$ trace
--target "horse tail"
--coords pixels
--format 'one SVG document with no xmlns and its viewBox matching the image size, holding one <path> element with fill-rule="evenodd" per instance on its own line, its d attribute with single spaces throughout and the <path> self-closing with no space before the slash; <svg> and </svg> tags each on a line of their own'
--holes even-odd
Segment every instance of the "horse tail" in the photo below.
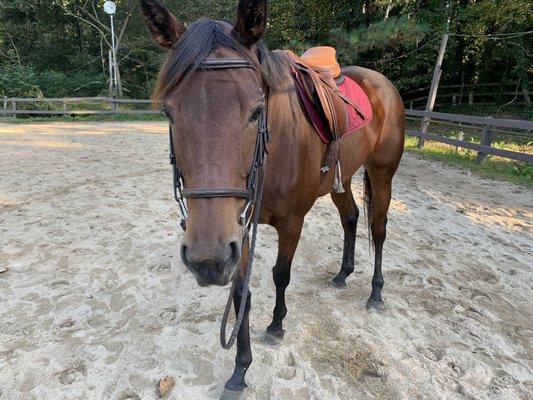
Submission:
<svg viewBox="0 0 533 400">
<path fill-rule="evenodd" d="M 371 184 L 367 169 L 365 167 L 364 176 L 364 191 L 365 213 L 367 221 L 368 236 L 369 240 L 369 248 L 373 242 L 371 238 L 371 227 L 373 219 L 372 196 L 372 191 Z"/>
</svg>

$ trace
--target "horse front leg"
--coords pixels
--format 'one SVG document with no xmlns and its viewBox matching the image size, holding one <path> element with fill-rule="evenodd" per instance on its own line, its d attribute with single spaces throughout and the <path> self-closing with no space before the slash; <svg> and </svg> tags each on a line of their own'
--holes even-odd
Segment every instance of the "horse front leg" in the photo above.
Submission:
<svg viewBox="0 0 533 400">
<path fill-rule="evenodd" d="M 273 269 L 273 278 L 276 288 L 276 301 L 271 324 L 267 328 L 265 338 L 267 343 L 272 344 L 277 344 L 284 336 L 285 331 L 283 329 L 282 322 L 287 313 L 287 308 L 285 302 L 285 292 L 290 280 L 291 268 L 292 262 L 300 237 L 303 224 L 304 218 L 299 216 L 278 221 L 278 223 L 274 225 L 278 233 L 278 255 L 276 263 Z"/>
<path fill-rule="evenodd" d="M 243 254 L 238 269 L 236 279 L 236 285 L 233 300 L 234 304 L 235 314 L 238 315 L 242 296 L 247 296 L 247 301 L 242 323 L 237 336 L 237 350 L 235 362 L 235 369 L 230 379 L 226 382 L 224 391 L 220 400 L 236 400 L 242 398 L 244 391 L 247 387 L 245 380 L 245 376 L 248 369 L 252 362 L 252 355 L 250 343 L 249 326 L 249 313 L 251 306 L 251 293 L 248 289 L 244 294 L 244 281 L 249 254 L 249 244 L 245 243 L 243 247 Z"/>
</svg>

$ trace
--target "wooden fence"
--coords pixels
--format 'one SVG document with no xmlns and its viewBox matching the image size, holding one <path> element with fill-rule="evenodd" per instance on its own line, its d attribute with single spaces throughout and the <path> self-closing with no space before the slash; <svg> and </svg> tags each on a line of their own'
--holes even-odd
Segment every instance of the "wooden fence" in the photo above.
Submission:
<svg viewBox="0 0 533 400">
<path fill-rule="evenodd" d="M 530 154 L 492 147 L 494 135 L 500 129 L 508 129 L 521 132 L 522 137 L 526 137 L 526 142 L 533 140 L 533 121 L 501 119 L 415 110 L 407 110 L 407 118 L 424 120 L 425 123 L 443 123 L 452 124 L 461 130 L 475 128 L 481 131 L 479 143 L 464 140 L 460 137 L 454 138 L 434 133 L 423 133 L 419 130 L 406 129 L 407 134 L 420 138 L 422 145 L 424 140 L 431 140 L 466 149 L 478 151 L 477 163 L 483 162 L 488 154 L 521 161 L 533 164 L 533 155 Z M 127 99 L 120 99 L 104 97 L 78 98 L 6 98 L 0 99 L 3 104 L 0 108 L 0 116 L 35 115 L 156 115 L 161 113 L 153 108 L 151 100 Z M 80 105 L 86 108 L 79 109 Z"/>
<path fill-rule="evenodd" d="M 415 110 L 406 110 L 407 116 L 417 118 L 427 123 L 436 122 L 452 123 L 461 129 L 470 128 L 476 128 L 481 129 L 480 143 L 476 143 L 459 138 L 454 138 L 442 135 L 431 133 L 423 133 L 421 129 L 417 130 L 407 129 L 405 133 L 419 138 L 421 147 L 423 146 L 425 140 L 429 140 L 447 144 L 457 147 L 473 150 L 478 152 L 477 163 L 481 163 L 486 159 L 487 155 L 494 155 L 500 157 L 516 160 L 533 164 L 533 154 L 520 152 L 497 148 L 492 146 L 495 131 L 499 129 L 511 129 L 514 131 L 521 131 L 523 136 L 529 139 L 529 141 L 533 140 L 533 121 L 502 119 L 497 119 L 489 117 L 483 117 Z M 427 131 L 431 131 L 430 127 Z"/>
<path fill-rule="evenodd" d="M 489 105 L 507 103 L 511 103 L 515 105 L 531 105 L 531 99 L 530 94 L 532 89 L 531 85 L 525 85 L 515 82 L 507 83 L 490 83 L 470 85 L 440 85 L 436 101 L 437 105 L 450 105 L 459 107 L 462 105 Z M 417 109 L 424 108 L 426 105 L 430 88 L 426 87 L 418 89 L 402 92 L 402 97 L 407 108 L 412 109 Z"/>
<path fill-rule="evenodd" d="M 104 115 L 108 114 L 115 115 L 135 115 L 160 114 L 160 112 L 152 108 L 152 100 L 126 99 L 121 99 L 105 97 L 53 98 L 5 98 L 0 98 L 0 102 L 3 102 L 3 107 L 0 107 L 0 115 L 14 116 L 21 115 Z M 73 105 L 85 105 L 85 109 L 73 109 Z M 132 107 L 144 106 L 144 109 L 136 109 Z M 87 105 L 90 105 L 89 110 Z"/>
</svg>

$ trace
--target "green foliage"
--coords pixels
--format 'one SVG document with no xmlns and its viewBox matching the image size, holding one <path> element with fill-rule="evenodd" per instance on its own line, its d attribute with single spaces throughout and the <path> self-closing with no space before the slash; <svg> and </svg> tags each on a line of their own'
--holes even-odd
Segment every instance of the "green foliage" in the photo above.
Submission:
<svg viewBox="0 0 533 400">
<path fill-rule="evenodd" d="M 368 26 L 363 26 L 351 31 L 340 28 L 331 31 L 332 44 L 338 49 L 340 62 L 345 65 L 361 65 L 378 70 L 393 80 L 400 91 L 412 88 L 416 88 L 426 85 L 431 78 L 432 68 L 434 61 L 433 56 L 423 57 L 419 50 L 427 46 L 429 51 L 434 50 L 438 43 L 427 38 L 432 31 L 425 22 L 412 19 L 402 15 L 379 20 Z M 408 53 L 413 53 L 412 57 L 404 57 Z"/>
<path fill-rule="evenodd" d="M 515 106 L 511 104 L 507 105 L 462 105 L 461 107 L 453 106 L 444 106 L 436 108 L 435 111 L 447 113 L 482 116 L 487 116 L 495 118 L 512 119 L 533 120 L 533 108 L 531 107 Z"/>
<path fill-rule="evenodd" d="M 356 53 L 365 53 L 371 51 L 376 51 L 381 53 L 388 49 L 403 46 L 407 46 L 411 45 L 415 47 L 419 45 L 426 36 L 429 30 L 425 23 L 421 23 L 403 16 L 398 16 L 378 21 L 370 26 L 364 26 L 354 30 L 348 31 L 341 29 L 333 30 L 332 35 L 336 40 L 345 45 L 350 45 L 352 51 Z"/>
<path fill-rule="evenodd" d="M 0 77 L 0 96 L 15 97 L 42 97 L 42 93 L 37 83 L 35 72 L 31 67 L 19 65 L 14 63 L 5 62 L 0 65 L 1 70 Z"/>
<path fill-rule="evenodd" d="M 533 16 L 529 2 L 521 0 L 426 0 L 413 2 L 409 0 L 270 0 L 269 30 L 266 40 L 271 48 L 290 48 L 299 53 L 313 45 L 333 45 L 337 47 L 341 62 L 346 65 L 360 65 L 378 70 L 391 79 L 401 91 L 429 86 L 441 35 L 447 31 L 467 35 L 484 35 L 528 30 L 532 26 Z M 101 11 L 103 0 L 9 0 L 0 3 L 0 94 L 21 96 L 42 94 L 50 97 L 103 95 L 108 91 L 108 53 L 110 38 L 108 27 L 109 17 Z M 526 86 L 533 71 L 530 55 L 533 35 L 528 35 L 496 41 L 483 36 L 451 36 L 444 63 L 443 84 L 469 84 L 479 82 L 519 81 Z M 127 21 L 118 52 L 125 96 L 148 98 L 165 54 L 152 43 L 139 13 L 137 0 L 118 0 L 115 19 L 118 36 Z M 231 21 L 235 19 L 237 0 L 163 0 L 180 20 L 188 24 L 203 16 Z"/>
</svg>

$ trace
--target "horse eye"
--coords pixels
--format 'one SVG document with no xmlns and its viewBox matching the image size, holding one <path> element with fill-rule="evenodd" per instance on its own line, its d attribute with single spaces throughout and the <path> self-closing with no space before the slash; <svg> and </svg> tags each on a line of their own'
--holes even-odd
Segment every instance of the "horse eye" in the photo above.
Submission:
<svg viewBox="0 0 533 400">
<path fill-rule="evenodd" d="M 261 106 L 257 108 L 256 108 L 250 119 L 250 122 L 253 123 L 257 122 L 261 113 L 263 108 Z"/>
</svg>

